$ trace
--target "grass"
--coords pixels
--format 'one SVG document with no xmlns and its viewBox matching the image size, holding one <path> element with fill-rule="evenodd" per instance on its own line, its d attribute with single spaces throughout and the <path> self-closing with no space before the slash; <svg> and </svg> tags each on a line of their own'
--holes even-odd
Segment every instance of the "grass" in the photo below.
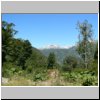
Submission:
<svg viewBox="0 0 100 100">
<path fill-rule="evenodd" d="M 9 79 L 8 83 L 4 84 L 1 85 L 5 86 L 30 86 L 35 85 L 35 83 L 28 79 L 24 77 L 20 76 L 15 76 Z"/>
<path fill-rule="evenodd" d="M 8 83 L 4 84 L 1 85 L 3 86 L 80 86 L 85 85 L 89 86 L 87 85 L 97 86 L 98 84 L 97 85 L 98 81 L 97 83 L 98 79 L 97 76 L 93 75 L 88 71 L 71 72 L 59 72 L 59 70 L 55 69 L 50 69 L 46 72 L 48 73 L 38 73 L 37 75 L 33 76 L 30 74 L 31 75 L 27 75 L 27 77 L 19 75 L 14 75 L 13 77 L 9 78 L 9 79 Z"/>
</svg>

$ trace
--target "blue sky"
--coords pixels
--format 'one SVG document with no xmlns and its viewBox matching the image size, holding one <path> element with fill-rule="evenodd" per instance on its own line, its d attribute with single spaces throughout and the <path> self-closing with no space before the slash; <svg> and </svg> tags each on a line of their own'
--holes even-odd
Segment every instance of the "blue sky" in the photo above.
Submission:
<svg viewBox="0 0 100 100">
<path fill-rule="evenodd" d="M 2 20 L 6 20 L 5 21 L 14 23 L 17 26 L 13 27 L 19 32 L 15 35 L 15 38 L 21 38 L 26 40 L 27 39 L 31 42 L 32 46 L 39 48 L 43 47 L 44 46 L 54 44 L 62 46 L 66 46 L 75 45 L 78 41 L 78 35 L 79 33 L 77 29 L 76 28 L 77 21 L 83 22 L 85 19 L 88 20 L 89 23 L 93 25 L 94 34 L 93 36 L 97 41 L 98 35 L 98 15 L 96 14 L 2 14 Z"/>
</svg>

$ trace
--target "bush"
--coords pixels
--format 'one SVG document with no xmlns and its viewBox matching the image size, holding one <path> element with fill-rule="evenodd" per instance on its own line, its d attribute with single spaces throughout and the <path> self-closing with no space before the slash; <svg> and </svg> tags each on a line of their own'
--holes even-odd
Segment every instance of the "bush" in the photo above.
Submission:
<svg viewBox="0 0 100 100">
<path fill-rule="evenodd" d="M 71 82 L 76 81 L 77 77 L 77 74 L 73 72 L 74 73 L 66 72 L 68 73 L 63 73 L 64 79 Z"/>
<path fill-rule="evenodd" d="M 12 76 L 16 73 L 17 73 L 22 69 L 18 66 L 17 66 L 14 64 L 10 62 L 5 62 L 2 67 L 2 75 L 3 77 L 7 77 L 7 78 Z"/>
<path fill-rule="evenodd" d="M 47 79 L 49 77 L 45 74 L 47 73 L 39 73 L 33 76 L 33 81 L 43 81 Z"/>
<path fill-rule="evenodd" d="M 33 79 L 34 81 L 41 80 L 42 79 L 41 74 L 36 74 L 38 75 L 35 75 Z"/>
<path fill-rule="evenodd" d="M 33 69 L 32 65 L 31 67 L 30 65 L 27 69 L 28 74 L 29 73 L 32 73 Z"/>
<path fill-rule="evenodd" d="M 63 70 L 67 71 L 71 71 L 74 67 L 75 69 L 78 63 L 76 58 L 72 56 L 70 56 L 66 57 L 63 61 Z"/>
<path fill-rule="evenodd" d="M 12 63 L 8 62 L 7 62 L 3 64 L 2 69 L 2 75 L 3 77 L 7 77 L 7 78 L 11 76 L 12 76 L 15 71 L 15 67 Z"/>
<path fill-rule="evenodd" d="M 94 76 L 94 72 L 90 72 L 89 70 L 81 71 L 79 69 L 79 72 L 74 72 L 76 71 L 70 72 L 63 72 L 62 75 L 63 79 L 64 77 L 65 82 L 75 83 L 73 84 L 75 85 L 79 85 L 88 86 L 92 86 L 90 85 L 95 86 L 99 85 L 98 84 L 98 78 L 95 74 Z"/>
<path fill-rule="evenodd" d="M 89 86 L 93 85 L 93 81 L 92 78 L 88 78 L 81 84 L 84 86 Z"/>
<path fill-rule="evenodd" d="M 95 75 L 98 75 L 98 62 L 94 61 L 92 64 L 92 65 L 89 70 L 92 72 L 94 72 Z"/>
<path fill-rule="evenodd" d="M 84 80 L 82 84 L 83 86 L 87 86 L 96 85 L 94 86 L 98 85 L 98 77 L 97 76 L 93 76 L 90 74 L 89 73 L 87 78 L 86 75 L 83 80 Z"/>
<path fill-rule="evenodd" d="M 63 71 L 66 71 L 71 72 L 72 68 L 70 66 L 66 65 L 65 64 L 62 68 Z"/>
</svg>

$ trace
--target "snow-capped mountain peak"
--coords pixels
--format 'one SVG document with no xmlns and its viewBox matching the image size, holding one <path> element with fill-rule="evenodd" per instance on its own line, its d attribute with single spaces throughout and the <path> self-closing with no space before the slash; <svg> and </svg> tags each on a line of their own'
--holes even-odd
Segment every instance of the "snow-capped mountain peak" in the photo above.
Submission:
<svg viewBox="0 0 100 100">
<path fill-rule="evenodd" d="M 73 46 L 62 46 L 53 44 L 49 44 L 51 45 L 44 46 L 41 48 L 39 49 L 68 49 Z"/>
<path fill-rule="evenodd" d="M 52 48 L 57 49 L 55 48 L 60 48 L 60 46 L 59 45 L 55 45 L 51 44 L 52 45 L 48 45 L 44 48 L 48 48 L 48 49 Z"/>
</svg>

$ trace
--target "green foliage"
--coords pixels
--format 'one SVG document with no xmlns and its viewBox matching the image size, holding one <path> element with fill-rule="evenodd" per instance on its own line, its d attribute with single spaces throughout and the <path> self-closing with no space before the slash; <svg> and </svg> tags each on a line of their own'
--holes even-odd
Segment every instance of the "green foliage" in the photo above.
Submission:
<svg viewBox="0 0 100 100">
<path fill-rule="evenodd" d="M 72 72 L 63 72 L 62 75 L 63 76 L 65 81 L 67 82 L 74 83 L 74 85 L 77 84 L 75 85 L 80 85 L 83 86 L 81 85 L 86 86 L 90 86 L 90 85 L 94 86 L 98 85 L 98 81 L 97 76 L 94 74 L 95 73 L 88 70 L 83 70 L 83 72 L 80 68 L 78 71 L 78 68 L 76 72 L 75 70 Z"/>
<path fill-rule="evenodd" d="M 23 43 L 22 48 L 23 46 L 23 49 L 20 56 L 19 55 L 18 61 L 18 65 L 23 67 L 21 68 L 24 70 L 25 70 L 27 66 L 25 66 L 25 63 L 27 59 L 31 56 L 32 52 L 32 47 L 29 41 L 27 40 L 26 39 Z"/>
<path fill-rule="evenodd" d="M 63 62 L 63 70 L 68 71 L 70 71 L 77 66 L 77 59 L 76 58 L 72 56 L 69 56 L 65 58 Z"/>
<path fill-rule="evenodd" d="M 63 64 L 63 60 L 66 56 L 67 57 L 71 55 L 74 56 L 78 58 L 79 54 L 77 53 L 76 48 L 74 45 L 73 47 L 72 47 L 68 49 L 59 49 L 61 48 L 55 49 L 46 49 L 40 50 L 47 58 L 51 52 L 55 52 L 54 53 L 56 57 L 56 62 L 61 65 Z"/>
<path fill-rule="evenodd" d="M 80 33 L 79 36 L 79 40 L 77 50 L 80 55 L 83 59 L 84 63 L 84 67 L 85 65 L 86 69 L 93 60 L 93 39 L 92 38 L 93 32 L 91 23 L 90 25 L 86 19 L 83 23 L 78 23 L 77 28 L 78 28 Z"/>
<path fill-rule="evenodd" d="M 97 60 L 98 60 L 98 43 L 97 41 L 96 48 L 94 56 L 94 59 Z"/>
<path fill-rule="evenodd" d="M 43 81 L 47 79 L 44 77 L 47 77 L 42 74 L 37 74 L 33 77 L 33 81 Z"/>
<path fill-rule="evenodd" d="M 94 76 L 90 76 L 86 77 L 87 78 L 83 81 L 82 85 L 84 86 L 87 86 L 98 85 L 97 82 L 98 84 L 96 77 Z"/>
<path fill-rule="evenodd" d="M 93 66 L 88 69 L 92 72 L 94 72 L 95 75 L 98 75 L 98 64 L 97 60 L 94 60 L 91 65 L 91 66 Z"/>
<path fill-rule="evenodd" d="M 47 70 L 43 70 L 39 71 L 41 70 L 36 70 L 34 74 L 33 75 L 33 81 L 44 81 L 48 79 Z"/>
<path fill-rule="evenodd" d="M 16 67 L 13 63 L 7 62 L 6 61 L 3 65 L 2 74 L 3 77 L 10 77 L 14 75 L 15 73 L 19 71 L 19 69 L 17 65 Z"/>
<path fill-rule="evenodd" d="M 48 57 L 48 68 L 53 68 L 56 62 L 55 54 L 54 53 L 50 53 Z"/>
<path fill-rule="evenodd" d="M 9 55 L 9 50 L 12 43 L 12 39 L 14 35 L 15 35 L 17 31 L 12 28 L 15 26 L 13 23 L 8 23 L 4 21 L 2 21 L 2 56 L 3 54 L 2 59 L 2 65 L 6 60 L 6 58 L 5 58 L 8 53 Z"/>
<path fill-rule="evenodd" d="M 27 40 L 17 39 L 13 39 L 13 45 L 11 47 L 10 55 L 8 55 L 12 58 L 12 62 L 19 66 L 21 66 L 24 71 L 25 68 L 25 63 L 26 61 L 30 56 L 32 52 L 32 47 L 29 41 Z"/>
<path fill-rule="evenodd" d="M 32 52 L 32 48 L 31 44 L 28 40 L 16 39 L 13 37 L 16 33 L 18 31 L 14 30 L 14 28 L 12 27 L 16 26 L 12 23 L 8 23 L 4 21 L 2 21 L 2 62 L 4 65 L 4 62 L 11 62 L 11 63 L 16 65 L 17 66 L 23 67 L 21 68 L 24 69 L 26 68 L 25 63 L 26 61 L 30 56 Z"/>
<path fill-rule="evenodd" d="M 30 66 L 32 71 L 33 69 L 33 71 L 38 69 L 45 70 L 47 67 L 46 57 L 43 56 L 39 51 L 34 48 L 33 48 L 31 56 L 26 60 L 25 67 L 26 65 L 28 69 Z"/>
<path fill-rule="evenodd" d="M 33 69 L 33 67 L 32 66 L 28 66 L 27 68 L 27 72 L 30 73 L 32 73 Z"/>
<path fill-rule="evenodd" d="M 84 86 L 88 86 L 93 85 L 92 82 L 92 80 L 91 79 L 87 79 L 81 84 Z"/>
</svg>

